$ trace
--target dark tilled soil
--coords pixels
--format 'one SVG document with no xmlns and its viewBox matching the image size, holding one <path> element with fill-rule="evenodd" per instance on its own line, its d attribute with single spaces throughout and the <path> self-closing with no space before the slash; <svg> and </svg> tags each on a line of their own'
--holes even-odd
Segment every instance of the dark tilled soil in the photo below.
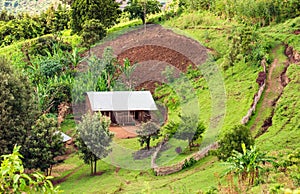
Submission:
<svg viewBox="0 0 300 194">
<path fill-rule="evenodd" d="M 139 64 L 132 75 L 133 82 L 136 89 L 147 89 L 153 92 L 156 83 L 163 83 L 165 80 L 161 73 L 165 68 L 167 66 L 171 66 L 175 67 L 177 73 L 186 71 L 188 66 L 190 65 L 194 66 L 199 65 L 205 62 L 207 58 L 207 49 L 194 40 L 182 35 L 177 34 L 170 30 L 166 29 L 159 25 L 149 24 L 146 29 L 142 28 L 129 32 L 118 37 L 113 40 L 109 40 L 102 44 L 91 48 L 91 54 L 101 57 L 104 49 L 109 46 L 112 48 L 120 63 L 122 63 L 125 58 L 128 58 L 132 63 L 136 62 Z"/>
</svg>

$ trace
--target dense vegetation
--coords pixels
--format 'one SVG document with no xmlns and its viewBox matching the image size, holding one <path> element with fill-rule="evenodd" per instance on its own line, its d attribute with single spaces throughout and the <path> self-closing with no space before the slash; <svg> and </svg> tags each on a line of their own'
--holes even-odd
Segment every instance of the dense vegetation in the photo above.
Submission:
<svg viewBox="0 0 300 194">
<path fill-rule="evenodd" d="M 76 130 L 68 128 L 69 133 L 77 134 L 80 157 L 71 154 L 65 162 L 73 171 L 70 176 L 61 186 L 66 192 L 138 192 L 172 192 L 177 193 L 206 191 L 210 193 L 246 192 L 279 192 L 284 188 L 297 189 L 300 185 L 300 171 L 299 138 L 300 134 L 299 91 L 300 68 L 297 60 L 287 60 L 284 44 L 294 47 L 293 54 L 300 53 L 300 2 L 296 0 L 285 1 L 277 0 L 247 0 L 243 1 L 225 0 L 173 0 L 162 14 L 155 15 L 148 21 L 158 23 L 175 31 L 195 39 L 211 50 L 211 62 L 217 65 L 223 77 L 227 100 L 224 124 L 217 129 L 222 132 L 218 140 L 220 148 L 209 156 L 197 162 L 189 158 L 195 151 L 194 146 L 201 142 L 206 130 L 210 124 L 210 114 L 192 115 L 182 115 L 178 114 L 183 106 L 190 110 L 196 109 L 191 103 L 195 98 L 200 101 L 199 108 L 207 113 L 212 110 L 209 87 L 210 83 L 202 68 L 190 68 L 185 74 L 193 86 L 197 95 L 193 96 L 187 92 L 184 78 L 172 78 L 172 69 L 166 69 L 163 73 L 170 84 L 157 87 L 154 96 L 168 107 L 168 123 L 162 127 L 150 123 L 144 124 L 139 134 L 139 142 L 150 150 L 168 137 L 174 136 L 173 145 L 186 143 L 190 149 L 176 147 L 178 157 L 168 163 L 163 162 L 172 154 L 168 149 L 162 154 L 158 154 L 157 163 L 167 166 L 185 160 L 182 172 L 164 177 L 155 177 L 151 171 L 132 171 L 118 168 L 98 160 L 108 155 L 112 136 L 108 130 L 109 123 L 99 116 L 86 115 Z M 83 58 L 81 52 L 90 50 L 91 46 L 107 36 L 113 36 L 128 19 L 139 18 L 145 23 L 147 14 L 159 12 L 157 2 L 147 1 L 152 3 L 146 12 L 144 1 L 131 1 L 122 14 L 116 2 L 107 0 L 89 2 L 94 6 L 85 5 L 86 1 L 74 0 L 71 4 L 71 10 L 66 6 L 50 7 L 39 15 L 30 15 L 23 13 L 13 15 L 3 10 L 0 15 L 0 51 L 8 60 L 1 58 L 0 70 L 1 88 L 1 115 L 0 138 L 1 142 L 0 155 L 14 153 L 3 157 L 5 161 L 14 155 L 19 162 L 19 155 L 14 148 L 15 143 L 22 146 L 20 150 L 25 168 L 41 170 L 47 174 L 58 161 L 54 158 L 63 153 L 61 138 L 54 132 L 68 123 L 64 120 L 71 102 L 81 102 L 83 93 L 87 90 L 108 91 L 118 88 L 132 90 L 130 76 L 135 67 L 125 60 L 124 66 L 119 65 L 110 48 L 105 50 L 101 59 L 94 56 Z M 271 77 L 275 74 L 286 75 L 289 81 L 277 98 L 272 95 L 272 107 L 265 108 L 261 100 L 246 126 L 239 124 L 251 105 L 259 86 L 256 82 L 259 72 L 263 72 L 262 61 L 265 61 L 267 77 Z M 23 184 L 7 185 L 8 189 L 28 188 L 35 182 L 24 175 L 22 166 L 20 171 L 11 173 L 5 180 L 10 180 L 16 173 L 31 181 L 29 185 Z M 137 139 L 121 140 L 114 138 L 117 143 L 134 150 L 139 150 L 139 143 Z M 90 152 L 92 145 L 79 138 L 91 134 L 99 152 L 95 154 Z M 89 175 L 80 158 L 91 167 L 91 173 L 96 175 L 100 168 L 104 173 L 100 177 Z M 80 65 L 84 61 L 89 69 L 75 79 Z M 178 104 L 180 95 L 177 91 L 187 94 L 182 104 Z M 264 118 L 262 123 L 255 123 L 260 110 Z M 126 85 L 120 83 L 121 73 L 125 73 Z M 88 80 L 87 88 L 73 87 L 73 83 L 80 86 Z M 125 28 L 140 22 L 130 21 L 124 24 Z M 52 186 L 39 175 L 46 188 Z M 254 132 L 249 130 L 253 125 L 257 125 Z M 105 186 L 91 189 L 94 184 Z M 273 66 L 277 60 L 283 65 Z M 268 97 L 266 88 L 262 98 Z M 105 137 L 105 141 L 99 141 L 99 137 Z M 67 170 L 61 176 L 71 172 Z M 177 92 L 171 87 L 176 86 Z M 2 163 L 0 170 L 4 168 Z M 150 160 L 150 156 L 145 157 Z"/>
</svg>

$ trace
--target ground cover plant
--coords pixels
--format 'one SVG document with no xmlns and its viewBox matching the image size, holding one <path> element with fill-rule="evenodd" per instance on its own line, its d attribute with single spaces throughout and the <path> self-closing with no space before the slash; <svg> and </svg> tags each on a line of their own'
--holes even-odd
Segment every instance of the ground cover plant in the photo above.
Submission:
<svg viewBox="0 0 300 194">
<path fill-rule="evenodd" d="M 137 138 L 127 139 L 114 138 L 113 149 L 117 147 L 116 152 L 102 161 L 94 161 L 94 176 L 90 176 L 88 168 L 74 153 L 66 157 L 65 163 L 54 167 L 52 171 L 58 175 L 53 182 L 60 185 L 65 192 L 76 193 L 118 192 L 131 193 L 142 192 L 159 193 L 234 192 L 237 187 L 240 192 L 284 192 L 286 187 L 296 191 L 299 186 L 299 145 L 299 114 L 298 110 L 299 82 L 299 28 L 299 2 L 248 0 L 236 3 L 232 1 L 193 1 L 173 1 L 170 7 L 166 6 L 166 11 L 153 17 L 149 21 L 158 23 L 164 27 L 172 30 L 178 34 L 184 35 L 202 44 L 210 56 L 209 60 L 196 68 L 190 68 L 185 64 L 181 74 L 188 79 L 177 78 L 172 80 L 171 70 L 165 67 L 163 75 L 170 83 L 158 86 L 154 84 L 142 85 L 146 88 L 152 85 L 155 98 L 168 106 L 167 124 L 159 129 L 162 136 L 148 145 L 149 151 L 156 149 L 180 120 L 179 112 L 190 113 L 199 110 L 200 114 L 191 120 L 200 120 L 205 130 L 193 144 L 209 144 L 218 139 L 222 147 L 222 139 L 217 138 L 218 132 L 226 133 L 236 125 L 240 124 L 243 117 L 247 112 L 260 85 L 256 82 L 259 73 L 264 72 L 263 61 L 266 68 L 266 89 L 247 125 L 252 134 L 247 134 L 247 138 L 255 137 L 255 144 L 258 150 L 249 146 L 239 147 L 247 140 L 237 141 L 242 133 L 231 135 L 227 144 L 236 145 L 228 151 L 229 162 L 233 166 L 237 166 L 235 162 L 254 155 L 265 156 L 262 152 L 277 157 L 275 168 L 258 163 L 248 171 L 247 179 L 243 178 L 245 168 L 238 169 L 227 178 L 220 178 L 226 167 L 214 156 L 209 156 L 197 162 L 189 158 L 200 148 L 184 149 L 191 143 L 190 139 L 171 138 L 167 145 L 157 154 L 156 163 L 160 166 L 173 166 L 184 160 L 184 170 L 164 177 L 155 176 L 151 168 L 151 154 L 143 161 L 133 160 L 132 155 L 124 155 L 125 152 L 139 153 L 140 147 Z M 105 44 L 117 45 L 116 40 L 120 39 L 125 46 L 135 46 L 124 39 L 127 34 L 134 33 L 144 26 L 127 28 L 141 23 L 141 21 L 127 21 L 107 30 L 109 36 L 92 46 L 97 40 L 89 42 L 88 38 L 70 35 L 70 30 L 58 32 L 60 26 L 50 19 L 51 26 L 48 30 L 54 34 L 30 40 L 20 41 L 31 37 L 26 35 L 20 39 L 6 36 L 5 43 L 10 45 L 0 49 L 0 52 L 9 58 L 14 66 L 19 68 L 29 77 L 37 95 L 38 111 L 56 116 L 65 114 L 58 111 L 62 105 L 71 102 L 70 90 L 72 86 L 74 76 L 78 71 L 79 63 L 86 59 L 79 52 L 90 50 L 90 54 L 99 54 L 95 61 L 100 61 L 100 51 Z M 212 110 L 216 110 L 213 96 L 212 83 L 223 86 L 226 96 L 226 112 L 217 114 Z M 146 25 L 143 31 L 143 40 L 137 34 L 134 39 L 136 42 L 146 40 L 154 34 L 152 44 L 158 33 L 152 33 L 156 25 Z M 113 76 L 114 72 L 107 71 L 99 85 L 98 90 L 113 90 L 109 81 Z M 145 55 L 130 53 L 132 60 L 153 55 L 145 46 L 133 51 L 142 51 Z M 63 131 L 74 131 L 74 123 L 70 124 L 68 119 L 61 122 Z M 213 121 L 219 116 L 225 116 L 211 134 L 209 129 L 217 122 Z M 216 80 L 208 75 L 217 72 L 222 76 L 222 83 Z M 47 38 L 53 42 L 44 50 L 40 43 Z M 196 95 L 190 93 L 185 82 L 188 80 Z M 27 17 L 28 22 L 35 24 L 40 21 Z M 2 21 L 1 26 L 8 27 L 12 22 Z M 117 57 L 126 55 L 115 48 Z M 80 47 L 81 40 L 86 41 L 86 48 Z M 89 25 L 87 29 L 97 29 L 96 25 Z M 40 36 L 44 33 L 33 34 L 32 37 Z M 25 22 L 24 18 L 14 22 Z M 265 169 L 257 174 L 259 168 Z M 130 170 L 133 165 L 138 169 Z M 134 70 L 141 72 L 137 66 Z M 197 100 L 199 106 L 194 106 Z M 149 166 L 144 166 L 146 160 Z M 251 10 L 244 8 L 251 6 Z M 234 153 L 231 158 L 229 152 Z M 29 50 L 34 44 L 35 48 Z M 133 60 L 129 64 L 135 64 Z M 135 85 L 131 81 L 130 86 Z"/>
</svg>

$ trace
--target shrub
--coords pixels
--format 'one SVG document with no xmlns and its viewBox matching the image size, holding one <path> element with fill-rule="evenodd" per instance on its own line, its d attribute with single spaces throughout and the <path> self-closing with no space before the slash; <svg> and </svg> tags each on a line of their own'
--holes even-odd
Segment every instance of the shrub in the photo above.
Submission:
<svg viewBox="0 0 300 194">
<path fill-rule="evenodd" d="M 250 129 L 243 125 L 236 125 L 231 129 L 225 132 L 221 137 L 219 141 L 219 148 L 216 152 L 217 155 L 219 159 L 224 160 L 225 160 L 231 156 L 234 150 L 238 152 L 242 153 L 242 149 L 241 144 L 244 143 L 247 149 L 250 149 L 250 146 L 254 145 L 254 138 L 252 137 Z"/>
<path fill-rule="evenodd" d="M 193 166 L 197 161 L 192 157 L 189 159 L 185 159 L 184 163 L 182 167 L 182 169 L 183 169 Z"/>
</svg>

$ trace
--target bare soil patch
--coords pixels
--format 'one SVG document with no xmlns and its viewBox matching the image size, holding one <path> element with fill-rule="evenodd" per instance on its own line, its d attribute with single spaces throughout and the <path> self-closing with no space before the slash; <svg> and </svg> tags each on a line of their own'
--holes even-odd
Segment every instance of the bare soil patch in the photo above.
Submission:
<svg viewBox="0 0 300 194">
<path fill-rule="evenodd" d="M 109 46 L 113 49 L 115 56 L 117 56 L 118 60 L 121 64 L 126 57 L 133 63 L 136 62 L 139 64 L 132 76 L 135 83 L 134 85 L 136 89 L 147 89 L 153 92 L 156 85 L 156 83 L 164 83 L 165 80 L 161 73 L 165 68 L 167 66 L 173 66 L 179 72 L 185 72 L 190 65 L 195 66 L 206 62 L 208 49 L 201 45 L 196 41 L 185 36 L 174 33 L 172 30 L 166 29 L 159 25 L 153 24 L 148 24 L 146 30 L 142 28 L 129 32 L 118 37 L 113 40 L 105 41 L 107 42 L 91 48 L 91 53 L 97 57 L 101 57 L 105 48 Z"/>
<path fill-rule="evenodd" d="M 139 128 L 135 126 L 111 126 L 110 129 L 110 131 L 114 133 L 116 138 L 124 139 L 133 138 L 137 136 L 136 132 L 135 131 Z"/>
<path fill-rule="evenodd" d="M 300 28 L 299 30 L 295 30 L 293 33 L 296 35 L 299 35 L 300 33 Z"/>
</svg>

